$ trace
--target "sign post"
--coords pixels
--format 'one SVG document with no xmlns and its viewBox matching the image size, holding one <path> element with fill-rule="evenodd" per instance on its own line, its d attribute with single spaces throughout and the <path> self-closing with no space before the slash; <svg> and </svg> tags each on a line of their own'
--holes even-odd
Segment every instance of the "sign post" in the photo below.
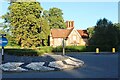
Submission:
<svg viewBox="0 0 120 80">
<path fill-rule="evenodd" d="M 2 46 L 2 59 L 4 59 L 4 45 L 5 47 L 8 43 L 8 40 L 3 36 L 6 36 L 6 34 L 1 34 L 2 37 L 0 39 L 0 46 Z"/>
<path fill-rule="evenodd" d="M 2 57 L 4 53 L 4 47 L 2 45 Z"/>
<path fill-rule="evenodd" d="M 63 55 L 65 55 L 65 40 L 64 42 L 65 39 L 63 37 L 63 46 L 62 44 L 63 48 Z"/>
</svg>

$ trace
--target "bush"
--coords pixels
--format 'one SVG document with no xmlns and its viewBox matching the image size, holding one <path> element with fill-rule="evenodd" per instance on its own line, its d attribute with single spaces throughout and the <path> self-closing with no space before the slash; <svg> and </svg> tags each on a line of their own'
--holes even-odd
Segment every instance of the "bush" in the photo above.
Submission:
<svg viewBox="0 0 120 80">
<path fill-rule="evenodd" d="M 45 53 L 51 53 L 53 48 L 51 47 L 47 46 L 45 47 L 41 47 L 34 49 L 27 49 L 13 48 L 7 48 L 5 49 L 5 53 L 12 55 L 23 56 L 39 56 Z"/>
<path fill-rule="evenodd" d="M 66 46 L 65 50 L 67 51 L 65 52 L 84 52 L 86 48 L 85 46 Z"/>
<path fill-rule="evenodd" d="M 102 52 L 112 52 L 112 48 L 116 48 L 116 51 L 118 51 L 118 48 L 117 47 L 105 46 L 93 45 L 91 46 L 86 46 L 86 52 L 95 52 L 97 47 L 98 49 L 99 47 L 99 51 Z"/>
<path fill-rule="evenodd" d="M 37 53 L 38 56 L 42 55 L 42 54 L 46 52 L 43 50 L 38 50 Z"/>
<path fill-rule="evenodd" d="M 14 49 L 10 48 L 12 49 L 5 49 L 5 53 L 12 55 L 25 56 L 37 56 L 37 51 L 30 49 Z"/>
<path fill-rule="evenodd" d="M 112 52 L 112 49 L 113 47 L 107 46 L 99 46 L 94 45 L 90 46 L 66 46 L 65 49 L 66 52 L 96 52 L 96 48 L 99 48 L 99 51 L 102 52 Z M 53 48 L 53 52 L 62 52 L 63 49 L 62 46 L 58 46 L 58 47 Z M 117 52 L 119 50 L 118 47 L 115 47 L 116 49 Z M 120 48 L 120 47 L 119 47 L 119 48 Z"/>
<path fill-rule="evenodd" d="M 5 53 L 12 55 L 25 56 L 39 56 L 45 53 L 58 52 L 62 52 L 63 49 L 62 46 L 55 47 L 55 48 L 49 46 L 45 46 L 43 47 L 39 47 L 35 49 L 26 49 L 14 48 L 16 47 L 12 48 L 5 48 Z M 95 52 L 97 47 L 98 49 L 99 47 L 100 52 L 106 52 L 104 51 L 111 52 L 112 52 L 112 47 L 108 46 L 97 46 L 94 45 L 90 46 L 66 46 L 65 49 L 66 52 Z M 118 46 L 117 48 L 116 46 L 116 51 L 119 51 L 120 53 L 120 46 Z"/>
<path fill-rule="evenodd" d="M 48 46 L 43 46 L 45 47 L 41 47 L 37 48 L 40 50 L 44 50 L 45 53 L 51 53 L 53 49 L 52 47 Z"/>
<path fill-rule="evenodd" d="M 86 47 L 84 46 L 66 46 L 65 49 L 66 52 L 81 52 L 85 51 Z M 58 46 L 58 47 L 53 48 L 53 52 L 62 52 L 63 49 L 62 46 Z"/>
<path fill-rule="evenodd" d="M 63 49 L 62 46 L 60 46 L 53 48 L 53 50 L 51 51 L 56 52 L 62 52 Z"/>
</svg>

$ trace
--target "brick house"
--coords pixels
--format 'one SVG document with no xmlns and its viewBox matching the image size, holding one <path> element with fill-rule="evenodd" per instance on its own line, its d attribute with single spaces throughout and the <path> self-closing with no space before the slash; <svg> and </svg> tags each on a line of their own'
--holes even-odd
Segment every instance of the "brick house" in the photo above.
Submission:
<svg viewBox="0 0 120 80">
<path fill-rule="evenodd" d="M 86 30 L 76 30 L 74 27 L 74 21 L 66 21 L 66 24 L 67 28 L 65 29 L 51 29 L 50 36 L 50 46 L 56 47 L 57 46 L 62 46 L 63 42 L 63 39 L 65 39 L 65 45 L 68 46 L 75 45 L 80 46 L 84 46 L 88 44 L 88 34 Z"/>
</svg>

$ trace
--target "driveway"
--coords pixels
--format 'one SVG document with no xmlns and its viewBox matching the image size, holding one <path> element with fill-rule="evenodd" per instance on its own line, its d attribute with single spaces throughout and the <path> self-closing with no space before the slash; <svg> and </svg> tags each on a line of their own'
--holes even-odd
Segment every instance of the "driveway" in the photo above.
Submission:
<svg viewBox="0 0 120 80">
<path fill-rule="evenodd" d="M 85 65 L 83 67 L 71 70 L 58 71 L 44 72 L 34 72 L 36 71 L 28 72 L 3 72 L 2 75 L 3 78 L 117 78 L 118 76 L 118 53 L 116 54 L 109 53 L 101 54 L 87 54 L 81 53 L 83 54 L 79 53 L 70 53 L 66 55 L 69 56 L 82 60 L 83 62 L 84 60 Z"/>
</svg>

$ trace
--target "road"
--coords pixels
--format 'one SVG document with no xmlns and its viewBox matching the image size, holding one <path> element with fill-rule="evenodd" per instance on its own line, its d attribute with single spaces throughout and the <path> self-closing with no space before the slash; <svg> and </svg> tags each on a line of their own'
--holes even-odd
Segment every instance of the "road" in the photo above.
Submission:
<svg viewBox="0 0 120 80">
<path fill-rule="evenodd" d="M 106 54 L 108 53 L 104 54 L 87 54 L 73 53 L 69 53 L 71 54 L 67 54 L 67 55 L 81 60 L 85 62 L 85 65 L 83 67 L 71 70 L 58 71 L 46 72 L 34 72 L 36 71 L 32 72 L 3 72 L 2 75 L 3 78 L 117 78 L 118 76 L 118 54 L 108 54 L 110 53 Z"/>
</svg>

